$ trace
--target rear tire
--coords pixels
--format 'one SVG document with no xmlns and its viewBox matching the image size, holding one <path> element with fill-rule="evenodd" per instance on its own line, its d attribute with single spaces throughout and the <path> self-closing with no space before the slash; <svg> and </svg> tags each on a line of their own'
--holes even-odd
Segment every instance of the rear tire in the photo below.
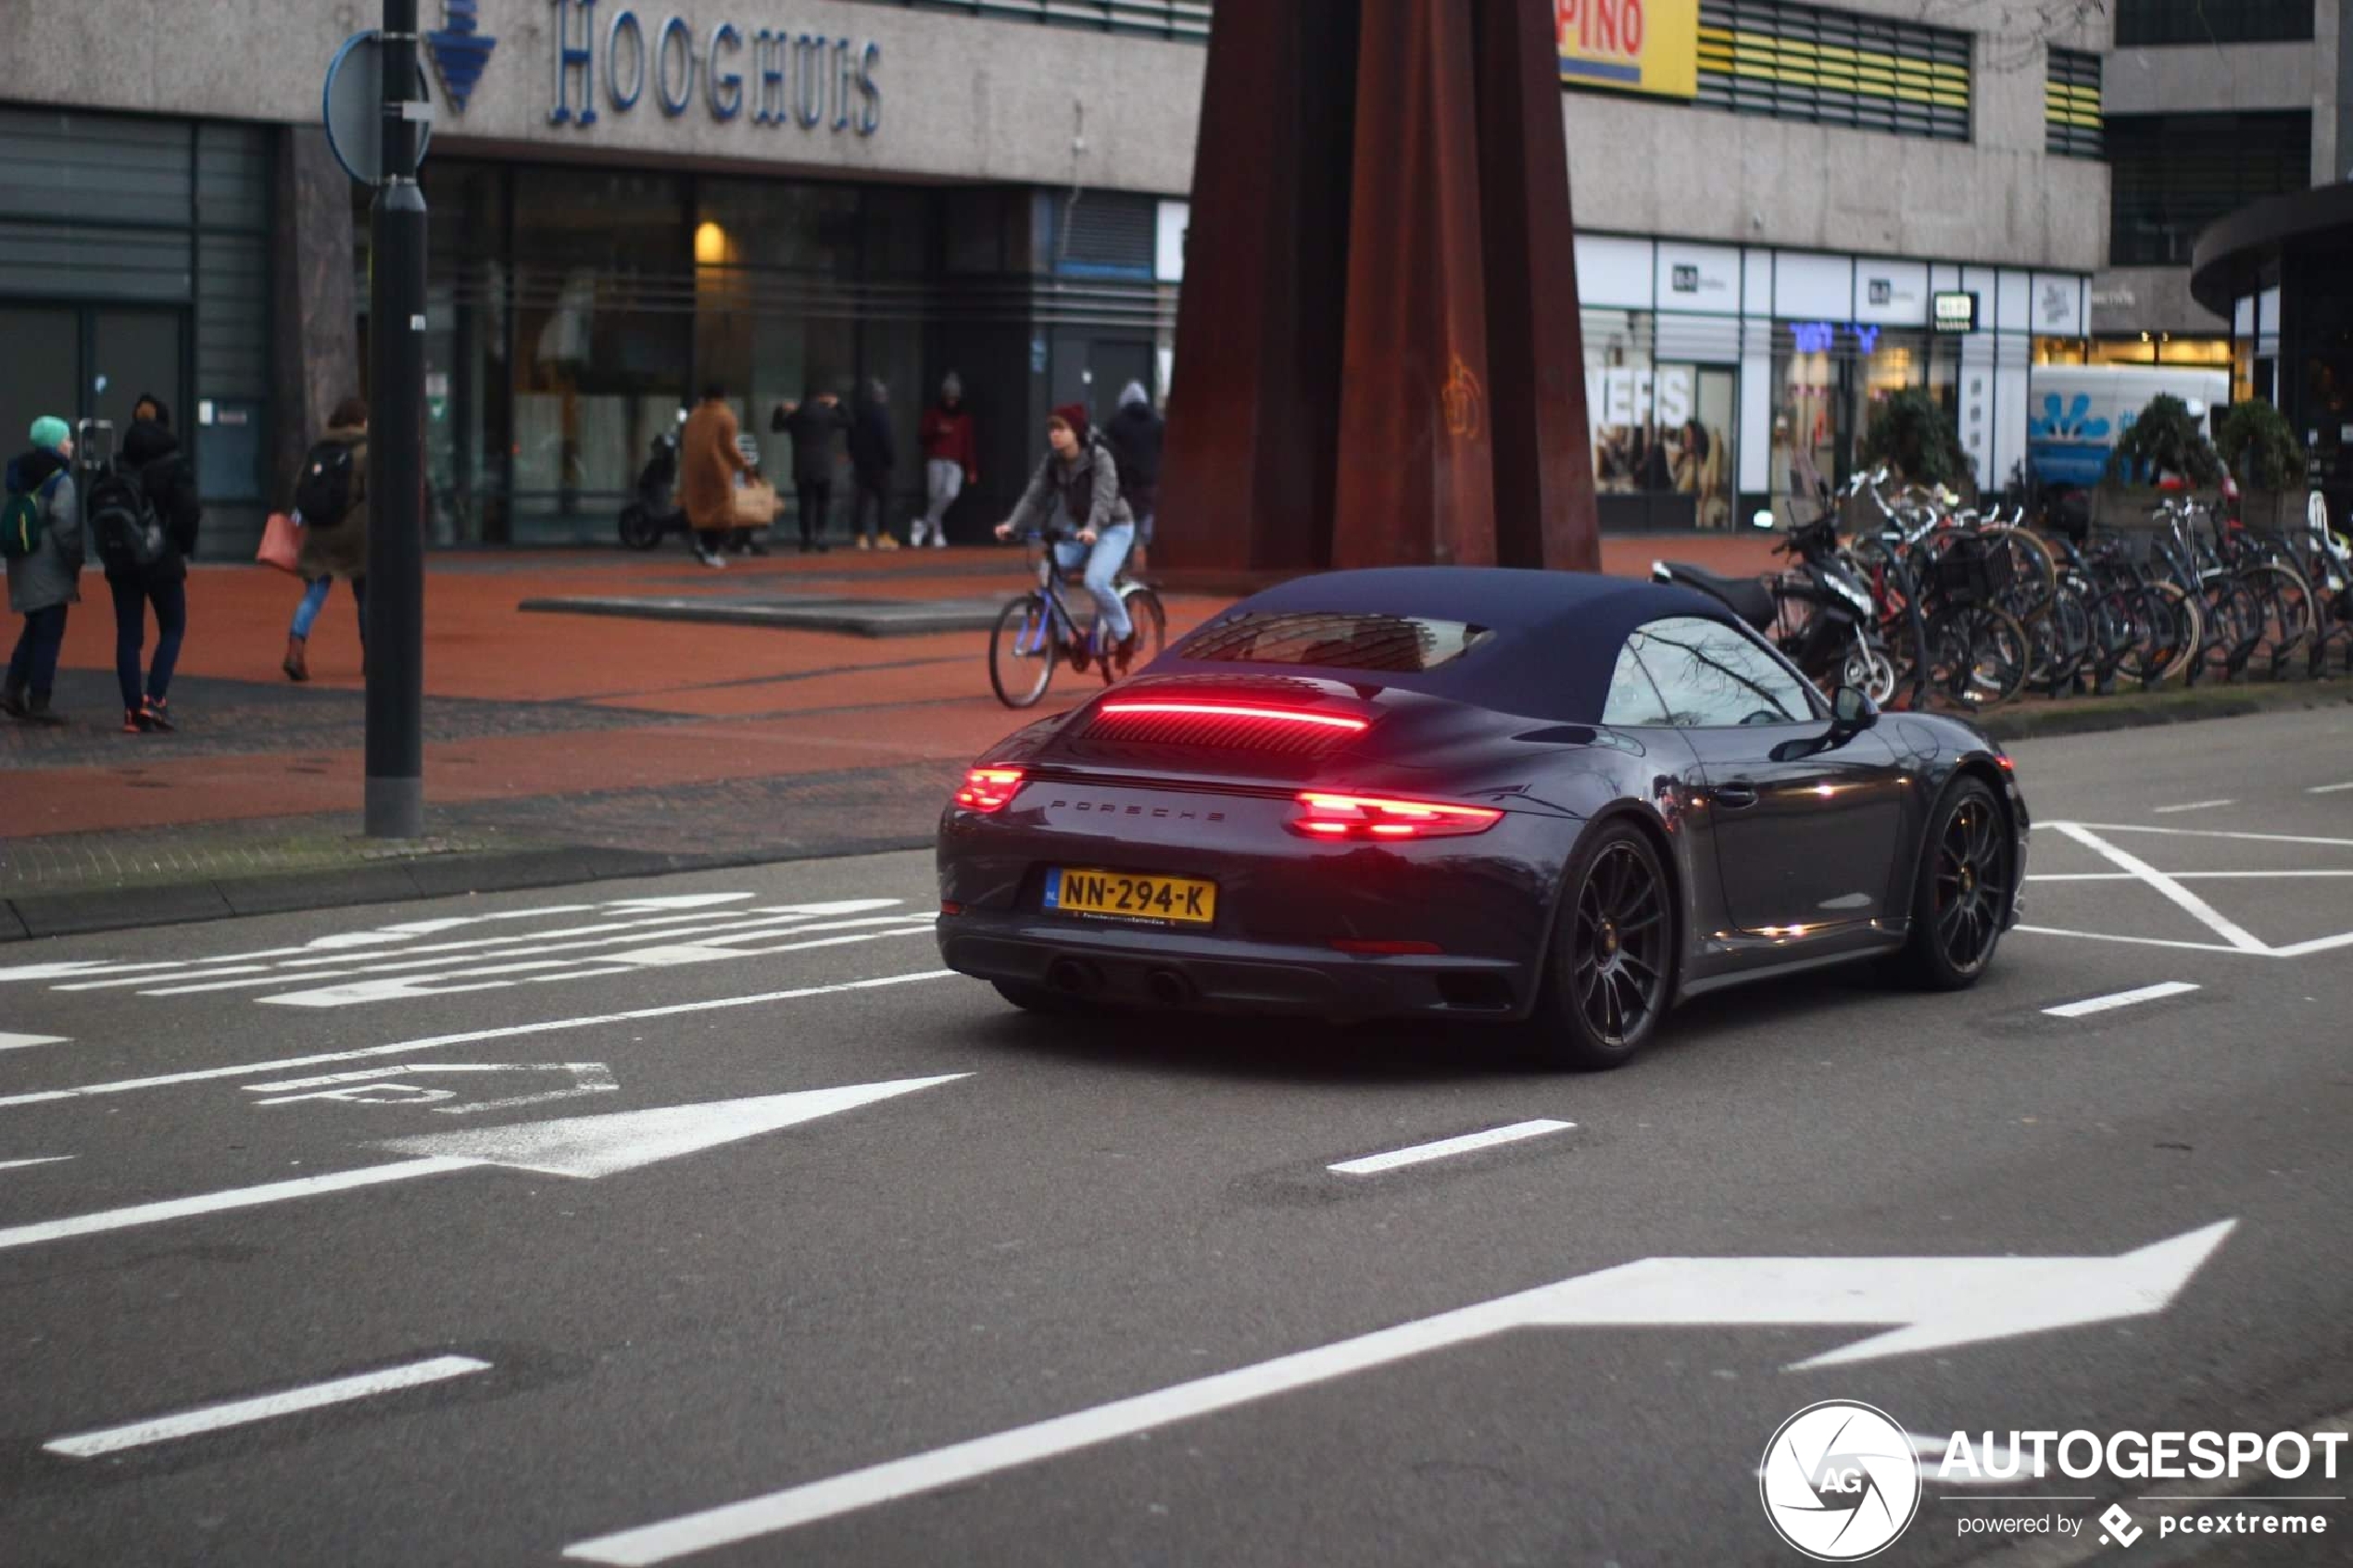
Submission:
<svg viewBox="0 0 2353 1568">
<path fill-rule="evenodd" d="M 2016 896 L 2016 848 L 2007 817 L 1992 789 L 1981 779 L 1967 774 L 1946 790 L 1930 819 L 1917 874 L 1908 940 L 1898 960 L 1901 978 L 1918 989 L 1952 992 L 1973 985 L 1990 966 Z"/>
<path fill-rule="evenodd" d="M 1555 920 L 1541 990 L 1528 1027 L 1530 1043 L 1550 1064 L 1583 1071 L 1603 1071 L 1623 1065 L 1649 1043 L 1671 1002 L 1676 960 L 1676 928 L 1670 883 L 1648 836 L 1623 821 L 1605 824 L 1587 835 L 1571 862 Z"/>
<path fill-rule="evenodd" d="M 620 513 L 618 528 L 620 542 L 625 548 L 641 552 L 653 550 L 660 541 L 661 530 L 643 505 L 632 503 Z"/>
</svg>

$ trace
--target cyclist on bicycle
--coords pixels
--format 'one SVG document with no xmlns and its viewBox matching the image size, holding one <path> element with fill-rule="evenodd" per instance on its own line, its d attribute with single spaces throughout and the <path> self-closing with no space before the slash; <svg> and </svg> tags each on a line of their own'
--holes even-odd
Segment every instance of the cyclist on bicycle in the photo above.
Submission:
<svg viewBox="0 0 2353 1568">
<path fill-rule="evenodd" d="M 999 539 L 1049 533 L 1055 567 L 1065 572 L 1084 565 L 1083 584 L 1097 605 L 1097 639 L 1104 655 L 1126 665 L 1137 646 L 1136 632 L 1114 583 L 1129 552 L 1135 531 L 1133 514 L 1120 494 L 1115 460 L 1100 433 L 1091 430 L 1085 408 L 1075 404 L 1056 408 L 1047 423 L 1050 447 L 1012 517 L 994 530 Z"/>
</svg>

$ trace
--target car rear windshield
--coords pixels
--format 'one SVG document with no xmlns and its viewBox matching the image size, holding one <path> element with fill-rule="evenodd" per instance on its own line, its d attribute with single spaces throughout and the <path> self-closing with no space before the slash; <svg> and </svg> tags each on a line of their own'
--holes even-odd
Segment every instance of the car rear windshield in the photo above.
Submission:
<svg viewBox="0 0 2353 1568">
<path fill-rule="evenodd" d="M 1457 621 L 1384 614 L 1332 612 L 1253 612 L 1232 616 L 1204 628 L 1178 650 L 1180 658 L 1209 662 L 1242 662 L 1371 671 L 1417 672 L 1450 663 L 1486 643 L 1493 634 L 1490 629 Z"/>
</svg>

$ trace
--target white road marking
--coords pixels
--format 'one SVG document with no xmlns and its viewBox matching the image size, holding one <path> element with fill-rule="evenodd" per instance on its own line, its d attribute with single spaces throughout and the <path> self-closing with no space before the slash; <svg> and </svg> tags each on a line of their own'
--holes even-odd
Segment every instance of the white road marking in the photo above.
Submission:
<svg viewBox="0 0 2353 1568">
<path fill-rule="evenodd" d="M 2323 795 L 2353 791 L 2353 782 L 2349 782 L 2320 786 L 2314 786 L 2307 790 L 2308 794 Z"/>
<path fill-rule="evenodd" d="M 2081 822 L 2077 823 L 2052 823 L 2055 828 L 2078 827 L 2102 833 L 2122 833 L 2173 836 L 2353 848 L 2353 838 L 2280 834 L 2217 830 L 2193 830 L 2138 824 Z"/>
<path fill-rule="evenodd" d="M 2248 951 L 2220 944 L 2143 937 L 2027 924 L 2022 923 L 2014 928 L 2020 933 L 2160 947 L 2169 949 L 2226 954 L 2241 954 Z M 2266 950 L 2256 950 L 2247 956 L 2277 956 Z"/>
<path fill-rule="evenodd" d="M 955 972 L 941 969 L 781 991 L 666 1005 L 661 1007 L 456 1033 L 380 1046 L 77 1086 L 0 1098 L 1 1108 L 131 1092 L 183 1084 L 255 1075 L 334 1062 L 410 1055 L 450 1047 L 707 1011 L 728 1010 L 849 993 L 951 977 Z"/>
<path fill-rule="evenodd" d="M 2240 951 L 2270 952 L 2268 946 L 2233 922 L 2170 875 L 2136 857 L 2111 845 L 2082 823 L 2059 822 L 2053 825 L 2057 832 L 2075 840 L 2142 881 Z"/>
<path fill-rule="evenodd" d="M 2353 869 L 2292 869 L 2270 871 L 2232 871 L 2176 872 L 2169 873 L 2177 881 L 2221 880 L 2258 880 L 2353 877 Z M 2025 879 L 2032 883 L 2076 883 L 2133 881 L 2140 880 L 2130 873 L 2117 872 L 2032 873 Z"/>
<path fill-rule="evenodd" d="M 1351 1175 L 1367 1175 L 1571 1129 L 1574 1123 L 1564 1121 L 1539 1119 L 1328 1165 L 1329 1172 Z"/>
<path fill-rule="evenodd" d="M 0 1161 L 0 1170 L 20 1169 L 69 1160 L 77 1157 L 71 1156 L 22 1159 Z"/>
<path fill-rule="evenodd" d="M 2235 799 L 2223 798 L 2208 800 L 2153 809 L 2152 814 L 2177 814 L 2231 806 L 2236 804 Z"/>
<path fill-rule="evenodd" d="M 641 1568 L 945 1487 L 1403 1360 L 1528 1327 L 1903 1324 L 1898 1328 L 1799 1364 L 1800 1368 L 1837 1364 L 2162 1311 L 2234 1227 L 2225 1221 L 2123 1255 L 2105 1258 L 1718 1259 L 1655 1258 L 1573 1278 L 1000 1433 L 567 1547 L 567 1559 Z"/>
<path fill-rule="evenodd" d="M 2201 989 L 2197 985 L 2181 982 L 2165 982 L 2139 988 L 2042 1010 L 2046 1015 L 2065 1019 L 2080 1018 L 2143 1003 L 2192 993 Z"/>
<path fill-rule="evenodd" d="M 467 1170 L 501 1167 L 590 1180 L 698 1151 L 970 1076 L 959 1073 L 450 1133 L 383 1142 L 379 1147 L 421 1157 L 409 1160 L 0 1229 L 0 1250 Z"/>
<path fill-rule="evenodd" d="M 18 1049 L 48 1045 L 69 1043 L 69 1037 L 0 1032 L 0 1051 Z"/>
<path fill-rule="evenodd" d="M 618 1091 L 618 1083 L 608 1065 L 600 1062 L 560 1062 L 552 1063 L 505 1063 L 403 1064 L 396 1067 L 365 1069 L 273 1083 L 244 1085 L 246 1092 L 271 1096 L 251 1103 L 261 1107 L 323 1099 L 363 1105 L 421 1105 L 456 1098 L 458 1091 L 401 1082 L 409 1077 L 432 1074 L 517 1073 L 531 1074 L 566 1074 L 572 1082 L 556 1089 L 449 1107 L 435 1106 L 439 1114 L 473 1114 Z"/>
<path fill-rule="evenodd" d="M 130 1449 L 174 1440 L 467 1375 L 491 1369 L 491 1363 L 462 1356 L 442 1357 L 258 1397 L 210 1405 L 177 1414 L 52 1440 L 43 1445 L 47 1451 L 73 1458 L 88 1459 Z"/>
</svg>

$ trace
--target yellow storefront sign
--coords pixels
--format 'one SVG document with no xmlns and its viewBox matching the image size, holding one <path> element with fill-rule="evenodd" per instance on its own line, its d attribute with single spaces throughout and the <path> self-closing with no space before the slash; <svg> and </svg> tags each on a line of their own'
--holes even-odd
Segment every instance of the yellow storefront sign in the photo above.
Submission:
<svg viewBox="0 0 2353 1568">
<path fill-rule="evenodd" d="M 1696 95 L 1697 0 L 1554 0 L 1560 73 L 1564 83 L 1685 98 Z"/>
</svg>

